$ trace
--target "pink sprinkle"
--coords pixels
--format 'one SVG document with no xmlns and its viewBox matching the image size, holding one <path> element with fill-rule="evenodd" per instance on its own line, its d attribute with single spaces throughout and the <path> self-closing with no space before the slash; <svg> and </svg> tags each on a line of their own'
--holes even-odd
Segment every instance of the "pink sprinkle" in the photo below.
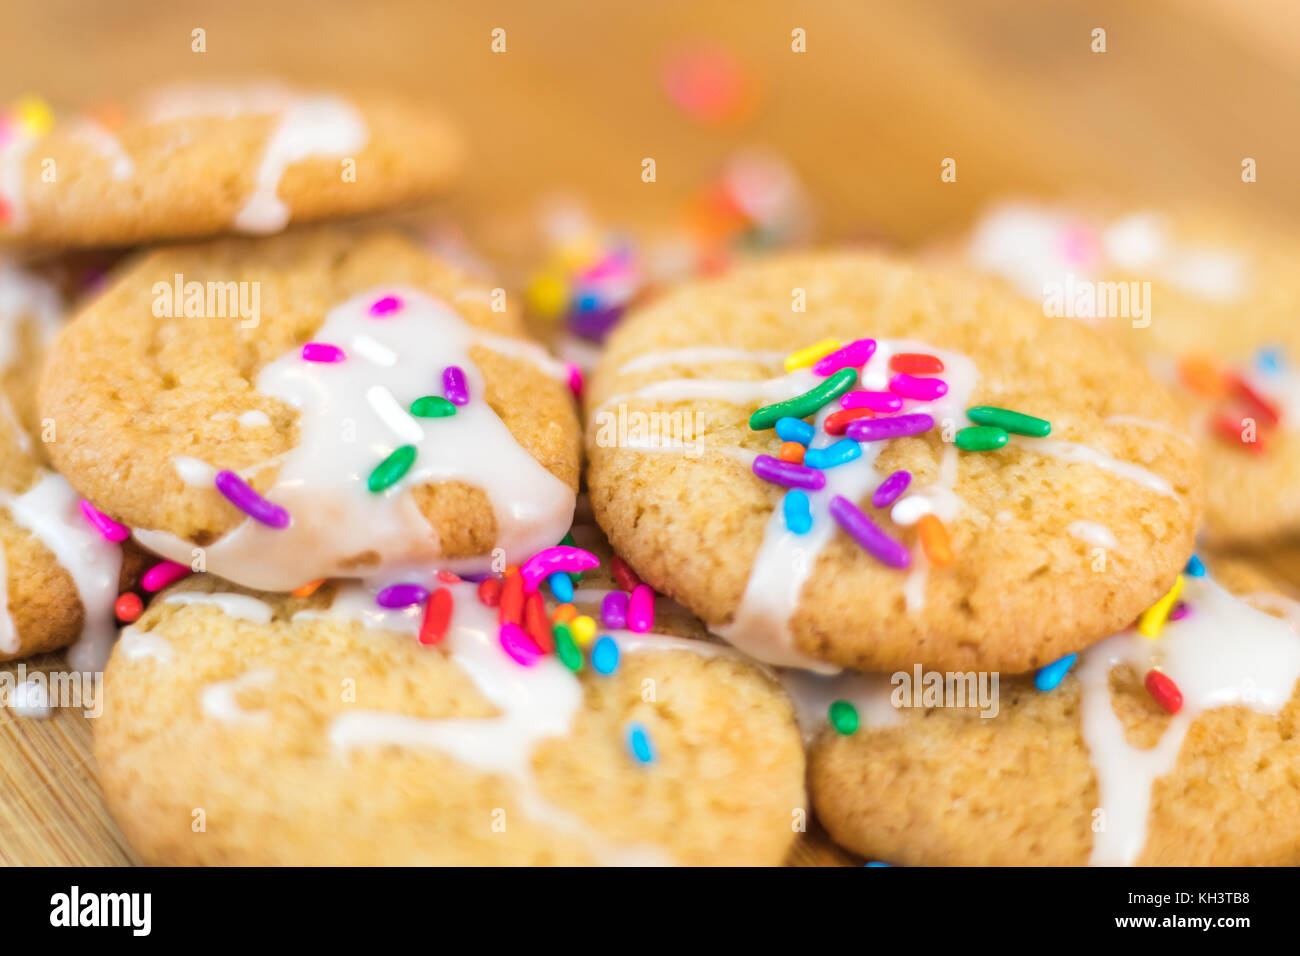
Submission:
<svg viewBox="0 0 1300 956">
<path fill-rule="evenodd" d="M 904 373 L 899 373 L 892 376 L 889 381 L 889 387 L 891 391 L 904 398 L 925 401 L 939 399 L 948 393 L 948 385 L 940 379 L 929 377 L 919 377 Z"/>
<path fill-rule="evenodd" d="M 141 580 L 141 586 L 146 592 L 153 593 L 158 591 L 192 573 L 191 568 L 173 561 L 162 561 L 146 571 Z"/>
<path fill-rule="evenodd" d="M 533 665 L 544 655 L 541 649 L 520 626 L 511 622 L 506 622 L 501 625 L 499 632 L 499 640 L 502 647 L 509 656 L 522 666 L 528 667 Z"/>
<path fill-rule="evenodd" d="M 1191 612 L 1191 607 L 1187 604 L 1183 602 L 1179 602 L 1170 613 L 1168 616 L 1168 621 L 1175 621 L 1180 620 L 1188 616 Z"/>
<path fill-rule="evenodd" d="M 876 340 L 867 338 L 856 340 L 825 356 L 816 362 L 813 367 L 814 374 L 829 376 L 845 367 L 860 367 L 866 364 L 875 353 L 877 346 Z"/>
<path fill-rule="evenodd" d="M 88 500 L 82 499 L 80 503 L 81 511 L 86 518 L 105 539 L 115 543 L 119 543 L 129 538 L 130 532 L 128 527 L 109 518 L 93 506 Z"/>
<path fill-rule="evenodd" d="M 385 296 L 375 301 L 369 308 L 370 315 L 374 317 L 380 317 L 388 315 L 399 310 L 403 307 L 403 302 L 398 296 Z"/>
<path fill-rule="evenodd" d="M 1068 228 L 1061 237 L 1061 252 L 1067 261 L 1075 265 L 1090 265 L 1096 256 L 1096 243 L 1091 231 L 1086 225 L 1076 224 Z"/>
<path fill-rule="evenodd" d="M 557 572 L 582 572 L 599 566 L 599 558 L 590 552 L 574 547 L 557 545 L 538 552 L 528 559 L 520 568 L 526 589 L 530 591 L 536 590 L 542 581 Z"/>
<path fill-rule="evenodd" d="M 316 363 L 335 363 L 343 361 L 346 356 L 342 349 L 332 344 L 316 342 L 310 342 L 303 345 L 301 355 L 303 360 Z"/>
<path fill-rule="evenodd" d="M 581 368 L 575 363 L 568 363 L 568 384 L 575 398 L 580 400 L 583 394 L 585 382 Z"/>
<path fill-rule="evenodd" d="M 856 390 L 845 393 L 840 398 L 841 407 L 846 409 L 859 408 L 866 408 L 879 412 L 894 412 L 902 409 L 902 398 L 897 395 L 887 392 Z"/>
<path fill-rule="evenodd" d="M 655 612 L 654 605 L 654 590 L 647 585 L 642 584 L 634 589 L 629 600 L 626 615 L 627 628 L 633 632 L 642 633 L 648 632 L 653 626 Z"/>
</svg>

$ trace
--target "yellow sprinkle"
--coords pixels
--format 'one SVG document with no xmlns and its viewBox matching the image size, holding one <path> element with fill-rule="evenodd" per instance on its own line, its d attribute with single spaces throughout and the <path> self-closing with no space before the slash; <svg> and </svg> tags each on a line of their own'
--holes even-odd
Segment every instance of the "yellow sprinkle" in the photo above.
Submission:
<svg viewBox="0 0 1300 956">
<path fill-rule="evenodd" d="M 526 290 L 526 300 L 530 310 L 540 317 L 550 319 L 558 317 L 568 301 L 569 293 L 566 281 L 561 274 L 549 270 L 538 274 L 530 281 Z"/>
<path fill-rule="evenodd" d="M 586 614 L 577 617 L 569 624 L 570 630 L 574 638 L 579 645 L 585 645 L 591 642 L 596 633 L 597 627 L 595 620 Z"/>
<path fill-rule="evenodd" d="M 53 114 L 48 104 L 43 100 L 33 95 L 27 95 L 22 97 L 15 103 L 14 110 L 22 127 L 29 135 L 42 136 L 50 130 L 54 122 Z"/>
<path fill-rule="evenodd" d="M 841 343 L 837 340 L 828 338 L 791 353 L 784 361 L 785 371 L 790 372 L 812 365 L 822 358 L 841 347 Z"/>
<path fill-rule="evenodd" d="M 596 261 L 600 254 L 600 242 L 595 234 L 587 233 L 570 238 L 553 251 L 551 258 L 563 270 L 568 271 L 581 269 Z"/>
<path fill-rule="evenodd" d="M 1139 633 L 1149 638 L 1157 638 L 1165 624 L 1174 604 L 1181 592 L 1183 584 L 1183 575 L 1180 574 L 1171 588 L 1162 598 L 1140 615 L 1137 626 Z"/>
</svg>

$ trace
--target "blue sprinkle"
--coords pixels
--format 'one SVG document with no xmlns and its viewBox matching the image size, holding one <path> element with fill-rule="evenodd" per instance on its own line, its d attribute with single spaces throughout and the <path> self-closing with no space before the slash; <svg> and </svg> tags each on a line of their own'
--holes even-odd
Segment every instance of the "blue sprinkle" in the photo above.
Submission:
<svg viewBox="0 0 1300 956">
<path fill-rule="evenodd" d="M 573 600 L 574 594 L 573 582 L 566 572 L 554 572 L 547 579 L 553 597 L 560 603 L 569 603 Z"/>
<path fill-rule="evenodd" d="M 887 868 L 892 867 L 892 865 L 884 862 L 873 861 L 865 864 L 863 868 L 872 868 L 883 867 Z"/>
<path fill-rule="evenodd" d="M 593 645 L 590 657 L 593 668 L 599 673 L 605 675 L 612 674 L 617 668 L 620 657 L 618 645 L 609 635 L 603 635 Z"/>
<path fill-rule="evenodd" d="M 1198 556 L 1194 554 L 1189 559 L 1185 568 L 1185 573 L 1190 576 L 1195 577 L 1204 577 L 1206 574 L 1206 568 L 1203 562 Z"/>
<path fill-rule="evenodd" d="M 824 448 L 809 448 L 804 455 L 804 464 L 809 467 L 819 469 L 825 469 L 846 463 L 860 457 L 862 453 L 860 444 L 853 439 L 843 438 Z"/>
<path fill-rule="evenodd" d="M 1044 692 L 1051 691 L 1057 687 L 1076 660 L 1076 654 L 1072 653 L 1040 669 L 1035 676 L 1034 682 L 1037 689 Z"/>
<path fill-rule="evenodd" d="M 1275 374 L 1282 370 L 1284 363 L 1282 349 L 1275 347 L 1268 347 L 1257 350 L 1255 357 L 1255 367 L 1263 373 Z"/>
<path fill-rule="evenodd" d="M 784 441 L 794 441 L 806 446 L 813 440 L 816 433 L 814 426 L 800 419 L 786 416 L 778 420 L 775 425 L 776 434 Z"/>
<path fill-rule="evenodd" d="M 805 534 L 811 529 L 813 521 L 810 509 L 810 502 L 807 494 L 800 490 L 795 489 L 787 492 L 783 500 L 783 512 L 786 525 L 789 531 L 795 534 Z"/>
<path fill-rule="evenodd" d="M 654 763 L 655 754 L 646 729 L 640 722 L 632 722 L 627 725 L 627 744 L 632 755 L 640 762 L 644 764 Z"/>
</svg>

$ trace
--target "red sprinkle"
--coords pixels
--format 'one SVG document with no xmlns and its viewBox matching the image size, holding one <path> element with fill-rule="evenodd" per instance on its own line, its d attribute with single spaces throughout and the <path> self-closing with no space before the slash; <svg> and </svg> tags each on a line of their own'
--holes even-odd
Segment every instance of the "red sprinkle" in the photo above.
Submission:
<svg viewBox="0 0 1300 956">
<path fill-rule="evenodd" d="M 524 630 L 545 654 L 554 651 L 554 641 L 552 636 L 550 623 L 545 606 L 545 601 L 540 591 L 533 591 L 527 595 L 524 605 Z"/>
<path fill-rule="evenodd" d="M 929 375 L 942 373 L 945 367 L 941 359 L 936 356 L 922 353 L 900 353 L 892 356 L 889 362 L 889 366 L 892 371 L 915 375 Z"/>
<path fill-rule="evenodd" d="M 524 581 L 517 568 L 508 569 L 502 590 L 499 605 L 499 622 L 521 624 L 524 601 Z"/>
<path fill-rule="evenodd" d="M 1280 415 L 1276 406 L 1268 399 L 1263 396 L 1248 382 L 1240 376 L 1235 374 L 1231 376 L 1230 384 L 1235 393 L 1241 398 L 1257 413 L 1254 417 L 1264 419 L 1271 425 L 1277 425 L 1280 420 Z"/>
<path fill-rule="evenodd" d="M 125 592 L 118 597 L 115 603 L 115 613 L 118 620 L 125 624 L 131 624 L 139 618 L 143 611 L 143 603 L 141 598 L 133 592 Z"/>
<path fill-rule="evenodd" d="M 488 577 L 479 584 L 478 595 L 481 602 L 487 607 L 496 607 L 500 604 L 503 588 L 501 579 L 495 577 Z"/>
<path fill-rule="evenodd" d="M 1264 454 L 1267 450 L 1267 433 L 1257 421 L 1253 442 L 1243 440 L 1243 418 L 1251 416 L 1242 414 L 1240 410 L 1229 410 L 1219 412 L 1210 418 L 1211 429 L 1222 439 L 1239 447 L 1243 450 L 1256 454 Z"/>
<path fill-rule="evenodd" d="M 1179 712 L 1183 705 L 1183 696 L 1176 684 L 1169 677 L 1159 670 L 1153 669 L 1146 675 L 1144 683 L 1149 693 L 1162 708 L 1171 715 Z"/>
<path fill-rule="evenodd" d="M 824 430 L 830 435 L 843 435 L 849 423 L 857 419 L 874 417 L 875 413 L 872 409 L 864 407 L 842 409 L 827 416 L 823 423 Z"/>
<path fill-rule="evenodd" d="M 458 583 L 461 579 L 456 573 L 444 570 L 438 572 L 437 575 L 438 580 L 444 583 Z"/>
<path fill-rule="evenodd" d="M 442 641 L 446 635 L 452 614 L 454 601 L 451 591 L 446 588 L 438 588 L 432 593 L 427 601 L 424 614 L 418 635 L 419 642 L 423 645 L 433 645 Z"/>
<path fill-rule="evenodd" d="M 615 554 L 610 560 L 611 571 L 620 589 L 630 593 L 643 582 L 624 560 Z"/>
</svg>

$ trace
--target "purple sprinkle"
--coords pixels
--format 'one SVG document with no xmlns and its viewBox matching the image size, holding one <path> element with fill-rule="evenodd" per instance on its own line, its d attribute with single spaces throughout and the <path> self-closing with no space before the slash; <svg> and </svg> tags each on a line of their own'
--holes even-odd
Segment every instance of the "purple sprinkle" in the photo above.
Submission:
<svg viewBox="0 0 1300 956">
<path fill-rule="evenodd" d="M 444 370 L 443 376 L 444 394 L 445 398 L 453 404 L 459 406 L 467 405 L 469 401 L 468 387 L 464 371 L 459 366 L 451 365 Z"/>
<path fill-rule="evenodd" d="M 889 475 L 875 490 L 872 497 L 872 505 L 877 508 L 889 507 L 905 491 L 911 480 L 911 472 L 904 470 L 898 470 Z"/>
<path fill-rule="evenodd" d="M 609 592 L 603 599 L 601 609 L 602 620 L 605 627 L 612 629 L 622 629 L 626 627 L 629 598 L 628 593 L 619 590 Z"/>
<path fill-rule="evenodd" d="M 766 455 L 760 455 L 755 458 L 752 468 L 755 475 L 767 481 L 788 487 L 795 487 L 810 490 L 819 490 L 825 486 L 826 477 L 824 472 Z"/>
<path fill-rule="evenodd" d="M 302 359 L 309 362 L 322 363 L 336 363 L 345 360 L 345 354 L 342 349 L 337 346 L 328 343 L 310 342 L 303 345 L 301 355 Z"/>
<path fill-rule="evenodd" d="M 931 377 L 918 377 L 903 373 L 899 373 L 892 376 L 889 381 L 889 387 L 892 392 L 905 398 L 924 401 L 928 401 L 940 398 L 947 394 L 948 386 L 943 380 Z"/>
<path fill-rule="evenodd" d="M 851 438 L 858 441 L 877 441 L 915 435 L 928 431 L 934 427 L 934 421 L 931 415 L 924 413 L 914 413 L 903 415 L 870 419 L 861 419 L 850 422 L 846 428 L 846 434 Z"/>
<path fill-rule="evenodd" d="M 570 313 L 567 320 L 570 331 L 582 338 L 601 343 L 621 318 L 625 310 L 624 305 L 612 305 L 584 311 L 578 310 Z"/>
<path fill-rule="evenodd" d="M 399 297 L 390 295 L 376 300 L 369 308 L 370 315 L 374 317 L 380 317 L 385 316 L 400 310 L 403 306 L 403 302 Z"/>
<path fill-rule="evenodd" d="M 1191 607 L 1187 604 L 1183 602 L 1179 602 L 1170 613 L 1168 617 L 1168 621 L 1175 621 L 1180 620 L 1188 616 L 1191 612 Z"/>
<path fill-rule="evenodd" d="M 817 361 L 813 367 L 815 374 L 829 376 L 845 367 L 861 367 L 869 361 L 876 351 L 877 345 L 876 340 L 867 338 L 853 341 Z"/>
<path fill-rule="evenodd" d="M 847 409 L 863 407 L 879 412 L 893 412 L 901 410 L 903 399 L 897 395 L 887 392 L 856 390 L 845 393 L 840 398 L 841 407 Z"/>
<path fill-rule="evenodd" d="M 429 593 L 427 589 L 417 584 L 402 583 L 383 588 L 376 596 L 376 603 L 381 607 L 393 609 L 398 609 L 421 604 L 427 600 Z"/>
<path fill-rule="evenodd" d="M 835 496 L 831 501 L 829 508 L 831 515 L 842 528 L 852 536 L 862 548 L 885 564 L 900 569 L 909 567 L 911 562 L 910 552 L 902 543 L 892 539 L 850 501 L 842 496 Z"/>
<path fill-rule="evenodd" d="M 269 501 L 259 494 L 233 471 L 223 470 L 215 476 L 214 483 L 218 491 L 239 509 L 255 520 L 272 528 L 282 529 L 290 525 L 290 515 L 284 508 Z"/>
</svg>

